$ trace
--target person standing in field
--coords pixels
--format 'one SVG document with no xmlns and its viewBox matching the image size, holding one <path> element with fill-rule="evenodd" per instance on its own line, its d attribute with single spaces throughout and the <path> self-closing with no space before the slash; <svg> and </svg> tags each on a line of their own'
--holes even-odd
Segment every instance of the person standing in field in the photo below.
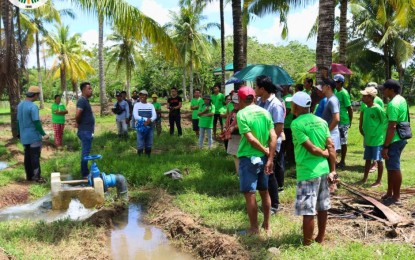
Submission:
<svg viewBox="0 0 415 260">
<path fill-rule="evenodd" d="M 136 103 L 133 109 L 133 115 L 137 123 L 137 153 L 140 157 L 144 152 L 149 158 L 152 150 L 154 131 L 153 123 L 157 118 L 157 116 L 154 105 L 147 102 L 148 93 L 146 90 L 142 90 L 139 92 L 140 98 L 140 103 Z"/>
<path fill-rule="evenodd" d="M 40 160 L 42 144 L 42 139 L 46 140 L 50 137 L 45 132 L 42 127 L 39 115 L 39 108 L 33 103 L 39 98 L 40 92 L 40 88 L 36 86 L 31 86 L 26 93 L 26 99 L 20 102 L 17 108 L 17 122 L 18 136 L 24 148 L 24 164 L 26 176 L 26 181 L 46 182 L 41 176 L 41 171 Z"/>
<path fill-rule="evenodd" d="M 205 133 L 206 131 L 208 142 L 208 148 L 211 149 L 212 147 L 212 137 L 213 119 L 215 108 L 211 101 L 211 96 L 206 94 L 203 98 L 203 102 L 204 102 L 199 108 L 198 112 L 199 120 L 199 148 L 202 149 L 204 141 Z"/>
<path fill-rule="evenodd" d="M 116 123 L 118 131 L 118 137 L 128 137 L 128 122 L 131 114 L 129 105 L 125 99 L 123 99 L 123 95 L 121 93 L 117 91 L 116 94 L 117 102 L 114 103 L 114 108 L 113 106 L 112 110 L 116 115 Z"/>
<path fill-rule="evenodd" d="M 157 134 L 157 136 L 160 136 L 162 130 L 161 121 L 162 117 L 161 116 L 161 105 L 157 100 L 158 98 L 157 94 L 153 94 L 152 97 L 153 102 L 152 103 L 155 109 L 157 116 L 157 118 L 155 122 L 155 126 Z"/>
<path fill-rule="evenodd" d="M 237 153 L 241 137 L 238 127 L 236 118 L 239 110 L 239 99 L 237 93 L 233 94 L 232 93 L 232 97 L 231 101 L 232 105 L 232 110 L 229 110 L 227 118 L 225 123 L 223 139 L 228 140 L 227 153 L 233 156 L 234 160 L 236 173 L 238 174 L 239 166 L 239 160 L 237 156 Z"/>
<path fill-rule="evenodd" d="M 362 184 L 367 182 L 372 160 L 377 162 L 378 176 L 376 182 L 371 185 L 371 187 L 376 187 L 380 186 L 383 172 L 383 165 L 381 153 L 385 137 L 385 131 L 387 123 L 386 113 L 383 108 L 374 102 L 377 94 L 376 88 L 372 87 L 367 87 L 360 93 L 363 95 L 362 100 L 366 106 L 364 110 L 361 128 L 362 128 L 362 134 L 364 137 L 364 148 L 365 146 L 364 155 L 365 163 L 364 176 L 360 183 Z"/>
<path fill-rule="evenodd" d="M 127 92 L 125 91 L 121 91 L 122 99 L 128 104 L 129 110 L 129 116 L 126 120 L 127 127 L 127 131 L 128 131 L 128 127 L 129 128 L 132 116 L 133 105 L 132 100 L 127 98 Z"/>
<path fill-rule="evenodd" d="M 385 204 L 389 205 L 393 204 L 400 205 L 400 191 L 402 180 L 402 176 L 400 164 L 400 160 L 401 154 L 407 143 L 408 142 L 400 137 L 397 132 L 397 125 L 402 122 L 409 122 L 409 108 L 406 99 L 400 95 L 401 91 L 401 87 L 398 81 L 390 79 L 383 84 L 383 96 L 389 99 L 386 112 L 388 121 L 385 140 L 383 145 L 382 156 L 385 160 L 388 176 L 388 184 L 387 193 L 381 197 Z"/>
<path fill-rule="evenodd" d="M 83 178 L 87 178 L 89 174 L 88 165 L 88 161 L 83 158 L 89 155 L 91 149 L 93 138 L 95 124 L 95 120 L 91 106 L 89 100 L 92 96 L 93 91 L 91 85 L 87 82 L 82 82 L 80 87 L 82 94 L 79 98 L 76 105 L 77 109 L 75 118 L 76 122 L 76 126 L 78 129 L 77 135 L 81 142 L 82 147 L 81 156 L 81 173 Z"/>
<path fill-rule="evenodd" d="M 238 91 L 239 103 L 240 109 L 237 115 L 237 122 L 241 139 L 237 153 L 239 160 L 239 169 L 240 191 L 244 194 L 250 225 L 248 234 L 256 234 L 259 232 L 258 217 L 258 208 L 256 200 L 256 190 L 258 190 L 261 197 L 264 219 L 261 227 L 268 233 L 270 230 L 269 221 L 271 210 L 271 203 L 268 191 L 268 177 L 273 171 L 273 164 L 276 148 L 276 134 L 270 113 L 264 109 L 255 104 L 255 92 L 251 87 L 243 86 Z"/>
<path fill-rule="evenodd" d="M 303 216 L 303 245 L 309 245 L 313 242 L 314 222 L 314 216 L 317 215 L 318 227 L 318 234 L 314 240 L 316 242 L 323 243 L 325 234 L 327 219 L 327 212 L 330 208 L 330 200 L 329 181 L 334 182 L 336 173 L 335 170 L 336 152 L 332 141 L 327 122 L 309 112 L 312 101 L 310 97 L 306 92 L 298 92 L 286 101 L 292 101 L 291 108 L 293 113 L 296 117 L 291 124 L 295 153 L 296 162 L 297 182 L 295 206 L 296 215 Z"/>
<path fill-rule="evenodd" d="M 216 84 L 213 89 L 213 93 L 211 96 L 212 104 L 213 104 L 215 108 L 213 126 L 213 134 L 216 139 L 217 133 L 217 122 L 219 121 L 221 127 L 221 131 L 223 131 L 223 123 L 221 119 L 220 112 L 219 112 L 221 108 L 225 105 L 225 98 L 224 94 L 220 92 L 220 84 Z"/>
<path fill-rule="evenodd" d="M 343 87 L 344 83 L 344 76 L 340 74 L 336 74 L 334 77 L 334 81 L 336 82 L 336 88 L 337 92 L 335 94 L 339 101 L 340 105 L 340 119 L 338 127 L 340 132 L 341 154 L 341 159 L 337 166 L 337 167 L 341 168 L 345 168 L 345 160 L 347 152 L 348 129 L 349 129 L 352 123 L 353 115 L 353 111 L 351 105 L 351 99 L 349 94 L 347 90 Z"/>
<path fill-rule="evenodd" d="M 322 87 L 322 91 L 327 99 L 322 115 L 322 118 L 328 123 L 329 129 L 331 136 L 331 138 L 334 144 L 335 150 L 338 151 L 341 149 L 340 140 L 340 135 L 338 127 L 338 124 L 340 120 L 340 106 L 339 101 L 334 94 L 335 86 L 336 88 L 336 84 L 331 78 L 326 78 L 320 84 Z"/>
<path fill-rule="evenodd" d="M 200 106 L 204 104 L 203 99 L 200 98 L 200 94 L 201 94 L 199 89 L 195 89 L 193 95 L 193 97 L 190 104 L 190 108 L 192 111 L 192 128 L 196 135 L 197 136 L 199 136 L 199 118 L 198 114 Z"/>
<path fill-rule="evenodd" d="M 286 99 L 290 97 L 292 97 L 292 91 L 290 85 L 287 85 L 283 86 L 283 99 L 285 103 L 285 108 L 286 110 L 284 122 L 284 129 L 283 131 L 285 135 L 285 139 L 282 143 L 282 152 L 284 155 L 284 161 L 285 163 L 290 162 L 294 162 L 294 150 L 293 146 L 292 137 L 291 124 L 293 119 L 293 115 L 291 109 L 291 102 L 287 102 Z"/>
<path fill-rule="evenodd" d="M 170 131 L 170 135 L 174 135 L 174 125 L 175 123 L 177 128 L 178 134 L 178 136 L 182 136 L 181 117 L 180 108 L 181 110 L 182 104 L 182 99 L 179 95 L 178 97 L 177 88 L 173 87 L 171 90 L 171 97 L 168 98 L 167 103 L 167 108 L 169 111 L 169 119 Z"/>
<path fill-rule="evenodd" d="M 65 116 L 68 112 L 66 109 L 65 105 L 61 102 L 61 96 L 59 95 L 55 95 L 54 98 L 54 102 L 51 107 L 52 115 L 52 121 L 54 133 L 54 140 L 56 147 L 58 147 L 62 146 L 62 142 L 63 134 L 65 126 Z"/>
</svg>

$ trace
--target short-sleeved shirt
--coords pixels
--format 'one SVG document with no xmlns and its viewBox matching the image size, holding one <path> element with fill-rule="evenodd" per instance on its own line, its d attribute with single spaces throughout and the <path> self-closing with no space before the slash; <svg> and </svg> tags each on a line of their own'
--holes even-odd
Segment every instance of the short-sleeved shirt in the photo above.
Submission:
<svg viewBox="0 0 415 260">
<path fill-rule="evenodd" d="M 212 94 L 211 97 L 212 104 L 215 106 L 215 114 L 219 114 L 219 110 L 224 106 L 225 98 L 225 97 L 223 93 L 220 93 L 216 94 Z"/>
<path fill-rule="evenodd" d="M 348 92 L 345 88 L 340 89 L 342 90 L 336 92 L 336 94 L 335 94 L 339 101 L 340 105 L 340 120 L 339 125 L 348 125 L 350 124 L 350 120 L 347 108 L 351 106 L 351 100 L 350 96 Z"/>
<path fill-rule="evenodd" d="M 116 114 L 116 119 L 117 121 L 124 120 L 129 118 L 132 111 L 130 111 L 130 107 L 127 101 L 125 100 L 121 100 L 119 103 L 118 101 L 114 103 L 114 107 L 118 106 L 116 105 L 118 104 L 122 110 L 122 113 L 118 114 Z"/>
<path fill-rule="evenodd" d="M 176 107 L 180 105 L 178 104 L 182 102 L 182 98 L 179 96 L 175 96 L 177 97 L 172 97 L 168 98 L 167 102 L 169 105 L 169 107 Z M 180 113 L 180 109 L 176 110 L 170 110 L 170 114 L 174 114 L 175 113 L 179 114 Z"/>
<path fill-rule="evenodd" d="M 218 110 L 220 111 L 218 111 L 221 116 L 221 120 L 224 125 L 226 121 L 226 117 L 222 117 L 222 115 L 226 115 L 227 113 L 227 108 L 228 107 L 224 106 L 223 107 Z"/>
<path fill-rule="evenodd" d="M 274 128 L 274 127 L 270 113 L 264 109 L 258 106 L 254 105 L 249 105 L 243 109 L 238 111 L 237 116 L 237 122 L 241 139 L 238 149 L 237 154 L 238 157 L 250 157 L 254 156 L 261 157 L 265 155 L 260 151 L 255 148 L 249 143 L 244 134 L 250 132 L 260 142 L 263 147 L 268 147 L 269 135 L 270 130 Z"/>
<path fill-rule="evenodd" d="M 213 128 L 213 115 L 211 116 L 207 116 L 201 115 L 203 116 L 199 116 L 199 127 L 202 128 Z M 215 109 L 215 107 L 212 103 L 207 113 L 214 113 Z M 199 108 L 198 112 L 201 112 L 205 110 L 206 109 L 206 105 L 203 103 Z"/>
<path fill-rule="evenodd" d="M 324 97 L 324 98 L 320 100 L 318 104 L 316 105 L 315 109 L 314 114 L 319 117 L 322 117 L 325 106 L 327 102 L 327 97 Z"/>
<path fill-rule="evenodd" d="M 190 105 L 191 107 L 196 106 L 198 106 L 198 109 L 194 110 L 192 110 L 192 119 L 197 119 L 200 117 L 196 114 L 198 114 L 198 110 L 203 103 L 205 103 L 202 101 L 204 100 L 199 97 L 200 98 L 193 98 L 191 101 Z"/>
<path fill-rule="evenodd" d="M 39 110 L 37 106 L 32 102 L 27 100 L 23 100 L 25 101 L 20 102 L 17 108 L 17 118 L 19 125 L 19 129 L 21 144 L 26 145 L 31 144 L 42 141 L 42 137 L 40 133 L 36 130 L 35 126 L 34 121 L 40 121 L 39 114 Z"/>
<path fill-rule="evenodd" d="M 389 121 L 394 121 L 397 123 L 404 122 L 408 122 L 408 106 L 406 101 L 402 96 L 398 94 L 388 103 L 386 112 L 388 120 Z M 391 143 L 401 140 L 401 139 L 397 133 L 396 129 L 393 137 Z"/>
<path fill-rule="evenodd" d="M 384 103 L 381 98 L 380 99 L 377 95 L 374 99 L 374 103 L 379 105 L 383 110 L 384 108 Z M 361 102 L 360 111 L 363 112 L 367 107 L 367 105 L 365 103 Z"/>
<path fill-rule="evenodd" d="M 57 104 L 58 103 L 53 103 L 51 107 L 52 113 L 52 123 L 55 124 L 65 124 L 65 115 L 56 114 L 55 112 L 56 110 L 61 111 L 65 111 L 66 109 L 64 104 L 63 103 Z"/>
<path fill-rule="evenodd" d="M 234 110 L 234 104 L 231 102 L 230 101 L 227 105 L 227 110 L 229 113 Z"/>
<path fill-rule="evenodd" d="M 154 102 L 152 103 L 156 111 L 157 110 L 161 110 L 161 104 L 158 102 Z"/>
<path fill-rule="evenodd" d="M 88 99 L 83 96 L 82 96 L 78 99 L 76 108 L 82 110 L 79 126 L 78 124 L 78 131 L 89 131 L 94 132 L 95 120 L 90 103 Z"/>
<path fill-rule="evenodd" d="M 333 114 L 341 112 L 340 111 L 340 106 L 338 98 L 334 95 L 333 95 L 329 98 L 328 98 L 322 114 L 322 118 L 326 121 L 328 125 L 330 125 L 333 119 Z"/>
<path fill-rule="evenodd" d="M 375 104 L 371 107 L 367 107 L 364 111 L 362 125 L 363 130 L 364 134 L 364 141 L 366 146 L 379 146 L 383 145 L 385 137 L 386 132 L 387 122 L 386 114 L 383 108 L 378 105 L 379 104 Z"/>
<path fill-rule="evenodd" d="M 284 124 L 284 128 L 290 128 L 293 120 L 293 114 L 291 110 L 288 114 L 287 112 L 285 117 Z M 291 109 L 291 102 L 286 102 L 286 100 L 288 97 L 292 97 L 292 95 L 290 94 L 288 94 L 283 97 L 285 104 L 286 109 Z"/>
<path fill-rule="evenodd" d="M 317 178 L 325 174 L 329 173 L 329 167 L 327 159 L 321 156 L 317 156 L 310 153 L 302 144 L 309 140 L 314 145 L 324 150 L 326 145 L 327 138 L 329 138 L 330 134 L 327 122 L 312 114 L 308 113 L 299 116 L 293 121 L 291 125 L 296 163 L 297 180 L 302 181 Z"/>
</svg>

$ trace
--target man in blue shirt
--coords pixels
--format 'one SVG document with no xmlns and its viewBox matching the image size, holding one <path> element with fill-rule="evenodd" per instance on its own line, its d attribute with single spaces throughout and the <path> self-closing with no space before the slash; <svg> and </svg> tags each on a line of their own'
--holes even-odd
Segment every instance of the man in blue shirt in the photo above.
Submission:
<svg viewBox="0 0 415 260">
<path fill-rule="evenodd" d="M 38 107 L 34 103 L 38 98 L 40 94 L 40 88 L 36 86 L 31 86 L 26 93 L 26 99 L 20 102 L 17 109 L 17 120 L 20 140 L 24 147 L 24 163 L 26 175 L 26 179 L 29 181 L 45 182 L 41 175 L 40 158 L 42 143 L 42 137 L 47 140 L 49 138 L 44 131 L 40 121 Z"/>
<path fill-rule="evenodd" d="M 117 91 L 116 93 L 117 103 L 116 101 L 112 110 L 116 115 L 116 123 L 118 131 L 118 137 L 128 137 L 128 127 L 130 116 L 131 110 L 130 112 L 130 107 L 127 101 L 123 99 L 123 97 L 121 93 Z"/>
<path fill-rule="evenodd" d="M 82 145 L 81 160 L 81 172 L 83 178 L 87 178 L 89 173 L 88 166 L 88 162 L 82 158 L 89 155 L 91 149 L 95 124 L 95 120 L 89 100 L 92 95 L 92 88 L 89 82 L 82 82 L 80 87 L 82 94 L 78 100 L 76 106 L 77 107 L 76 114 L 76 125 L 78 129 L 77 133 L 78 137 L 81 141 Z"/>
</svg>

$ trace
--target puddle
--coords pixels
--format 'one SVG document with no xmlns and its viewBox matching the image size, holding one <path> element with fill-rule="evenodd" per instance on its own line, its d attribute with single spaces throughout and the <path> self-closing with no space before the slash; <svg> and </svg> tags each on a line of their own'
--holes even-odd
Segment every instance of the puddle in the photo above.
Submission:
<svg viewBox="0 0 415 260">
<path fill-rule="evenodd" d="M 52 207 L 51 202 L 51 195 L 49 194 L 41 198 L 28 204 L 21 205 L 9 207 L 0 210 L 0 221 L 6 221 L 19 219 L 42 220 L 48 222 L 52 222 L 57 220 L 64 219 L 68 218 L 72 220 L 82 220 L 87 218 L 97 211 L 94 209 L 87 209 L 76 199 L 74 199 L 70 202 L 68 210 L 51 210 Z"/>
<path fill-rule="evenodd" d="M 8 164 L 6 162 L 0 161 L 0 170 L 6 169 L 8 166 Z"/>
<path fill-rule="evenodd" d="M 142 209 L 140 205 L 131 203 L 127 212 L 127 209 L 121 214 L 113 219 L 114 228 L 111 233 L 111 251 L 112 259 L 137 259 L 144 260 L 148 259 L 155 260 L 162 260 L 166 259 L 173 260 L 175 259 L 180 260 L 194 259 L 194 257 L 177 251 L 174 247 L 170 245 L 169 241 L 161 229 L 148 225 L 142 224 Z"/>
</svg>

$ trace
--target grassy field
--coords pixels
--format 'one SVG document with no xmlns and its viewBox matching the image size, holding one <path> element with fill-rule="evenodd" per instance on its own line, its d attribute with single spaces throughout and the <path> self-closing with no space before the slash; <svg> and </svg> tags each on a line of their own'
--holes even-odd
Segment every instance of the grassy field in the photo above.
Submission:
<svg viewBox="0 0 415 260">
<path fill-rule="evenodd" d="M 92 154 L 103 154 L 103 159 L 97 162 L 100 169 L 106 173 L 121 173 L 127 177 L 132 195 L 143 194 L 135 191 L 161 188 L 175 196 L 174 204 L 201 221 L 203 225 L 227 234 L 237 235 L 240 242 L 250 253 L 253 259 L 267 259 L 267 247 L 279 247 L 279 258 L 284 259 L 406 259 L 415 259 L 415 251 L 410 243 L 401 243 L 386 239 L 374 242 L 346 238 L 340 233 L 332 232 L 328 234 L 326 246 L 314 245 L 302 248 L 302 219 L 293 215 L 293 205 L 295 194 L 295 167 L 291 165 L 287 168 L 286 187 L 281 196 L 283 210 L 271 219 L 272 235 L 269 239 L 239 235 L 239 231 L 249 228 L 243 196 L 239 192 L 239 181 L 234 171 L 233 159 L 224 152 L 223 144 L 219 144 L 212 150 L 197 150 L 197 139 L 189 127 L 185 127 L 183 137 L 169 136 L 165 119 L 163 125 L 163 133 L 159 138 L 155 137 L 152 159 L 137 156 L 135 150 L 136 142 L 135 133 L 131 131 L 128 140 L 120 140 L 116 137 L 114 120 L 114 116 L 102 117 L 97 116 L 97 132 L 93 141 Z M 29 223 L 24 221 L 9 223 L 0 223 L 0 246 L 17 258 L 45 258 L 53 243 L 54 237 L 43 237 L 40 233 L 43 224 Z M 64 142 L 66 149 L 57 152 L 51 159 L 42 161 L 42 171 L 46 179 L 51 172 L 71 173 L 74 178 L 80 177 L 80 144 L 73 129 L 65 129 Z M 346 161 L 347 168 L 339 172 L 340 179 L 348 183 L 354 183 L 363 177 L 362 138 L 358 132 L 358 114 L 356 114 L 349 135 L 349 149 Z M 403 187 L 413 187 L 415 182 L 415 171 L 414 167 L 415 143 L 410 139 L 402 157 Z M 25 248 L 28 242 L 20 243 L 19 240 L 28 229 L 30 235 L 25 241 L 41 238 L 47 248 L 35 255 L 29 254 Z M 24 178 L 24 171 L 22 165 L 11 170 L 0 173 L 0 187 Z M 162 174 L 172 168 L 187 169 L 189 173 L 180 181 L 173 181 Z M 49 184 L 32 184 L 30 188 L 30 194 L 33 199 L 43 195 L 49 191 Z M 81 232 L 76 223 L 65 222 L 63 226 L 74 232 L 75 240 L 77 232 Z M 386 191 L 386 171 L 380 187 L 375 191 Z M 366 188 L 375 181 L 376 174 L 370 174 Z M 0 148 L 0 159 L 8 153 Z M 414 209 L 415 199 L 410 199 L 409 204 Z M 339 194 L 348 194 L 345 190 L 340 189 Z M 329 220 L 329 225 L 339 220 Z M 88 236 L 96 231 L 90 230 Z M 0 134 L 4 135 L 4 131 L 0 129 Z M 71 239 L 64 243 L 72 243 Z M 40 114 L 47 115 L 47 111 Z M 413 106 L 410 111 L 415 111 Z"/>
</svg>

